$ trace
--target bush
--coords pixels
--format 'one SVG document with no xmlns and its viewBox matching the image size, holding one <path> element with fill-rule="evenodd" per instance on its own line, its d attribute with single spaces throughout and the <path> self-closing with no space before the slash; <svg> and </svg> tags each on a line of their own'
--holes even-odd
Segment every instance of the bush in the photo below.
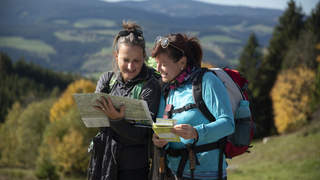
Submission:
<svg viewBox="0 0 320 180">
<path fill-rule="evenodd" d="M 278 132 L 282 133 L 298 129 L 307 122 L 307 120 L 311 113 L 310 103 L 313 91 L 314 93 L 315 72 L 305 67 L 301 66 L 293 69 L 286 70 L 280 73 L 271 92 L 271 96 L 273 103 L 273 107 L 275 118 L 275 124 Z"/>
<path fill-rule="evenodd" d="M 36 177 L 39 179 L 59 180 L 59 176 L 57 172 L 56 167 L 52 162 L 52 161 L 48 159 L 45 159 L 41 162 L 40 162 L 35 172 Z"/>
<path fill-rule="evenodd" d="M 2 139 L 0 143 L 2 157 L 1 158 L 1 162 L 3 165 L 27 168 L 31 168 L 35 167 L 35 163 L 34 159 L 38 156 L 38 149 L 42 141 L 43 133 L 46 127 L 49 123 L 49 111 L 53 103 L 53 99 L 49 99 L 38 102 L 34 102 L 29 104 L 24 110 L 17 102 L 10 111 L 7 117 L 5 122 L 1 128 L 0 132 Z"/>
</svg>

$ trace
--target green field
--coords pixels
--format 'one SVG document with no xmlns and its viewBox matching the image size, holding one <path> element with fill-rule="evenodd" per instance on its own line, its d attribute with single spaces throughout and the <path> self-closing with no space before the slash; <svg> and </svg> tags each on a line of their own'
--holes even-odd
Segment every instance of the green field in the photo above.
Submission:
<svg viewBox="0 0 320 180">
<path fill-rule="evenodd" d="M 205 36 L 200 38 L 200 42 L 203 44 L 207 44 L 211 42 L 218 43 L 241 43 L 241 40 L 236 39 L 228 36 L 220 35 L 212 35 L 210 36 Z"/>
<path fill-rule="evenodd" d="M 266 180 L 287 180 L 291 179 L 300 180 L 315 180 L 320 179 L 320 119 L 319 119 L 298 132 L 286 135 L 270 137 L 265 144 L 264 142 L 258 141 L 253 144 L 254 146 L 251 152 L 233 159 L 229 161 L 228 176 L 228 180 L 249 180 L 253 179 Z"/>
<path fill-rule="evenodd" d="M 116 26 L 116 23 L 115 22 L 111 20 L 99 19 L 84 19 L 80 20 L 74 23 L 74 27 L 77 28 L 86 28 L 99 27 L 103 27 L 108 28 Z"/>
<path fill-rule="evenodd" d="M 0 47 L 13 48 L 30 52 L 42 57 L 46 58 L 47 56 L 52 54 L 56 54 L 56 51 L 53 47 L 46 43 L 40 40 L 34 39 L 27 39 L 20 37 L 14 36 L 12 37 L 0 37 Z"/>
</svg>

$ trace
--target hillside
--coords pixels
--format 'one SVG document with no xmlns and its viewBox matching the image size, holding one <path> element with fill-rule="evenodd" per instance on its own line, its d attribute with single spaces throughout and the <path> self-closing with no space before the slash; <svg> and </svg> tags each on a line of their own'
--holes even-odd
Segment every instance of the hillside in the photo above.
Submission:
<svg viewBox="0 0 320 180">
<path fill-rule="evenodd" d="M 219 6 L 188 0 L 153 1 L 109 3 L 98 0 L 57 0 L 53 1 L 47 0 L 6 0 L 0 8 L 0 51 L 5 52 L 15 60 L 24 57 L 28 60 L 55 70 L 81 73 L 85 75 L 91 75 L 103 71 L 111 69 L 112 54 L 111 49 L 112 39 L 119 29 L 121 21 L 130 19 L 139 23 L 143 27 L 148 49 L 152 48 L 155 36 L 176 32 L 183 32 L 196 35 L 199 39 L 204 49 L 204 60 L 220 66 L 236 66 L 238 62 L 238 57 L 251 32 L 255 32 L 262 47 L 266 46 L 279 16 L 283 12 L 279 10 L 261 9 L 242 7 Z"/>
<path fill-rule="evenodd" d="M 318 111 L 318 114 L 310 124 L 297 132 L 291 133 L 286 135 L 269 137 L 262 140 L 258 140 L 253 143 L 253 148 L 250 153 L 237 157 L 229 161 L 228 171 L 229 175 L 228 179 L 233 180 L 251 180 L 255 179 L 264 180 L 270 179 L 283 180 L 293 179 L 314 180 L 320 179 L 320 140 L 319 142 L 320 134 L 320 114 Z"/>
</svg>

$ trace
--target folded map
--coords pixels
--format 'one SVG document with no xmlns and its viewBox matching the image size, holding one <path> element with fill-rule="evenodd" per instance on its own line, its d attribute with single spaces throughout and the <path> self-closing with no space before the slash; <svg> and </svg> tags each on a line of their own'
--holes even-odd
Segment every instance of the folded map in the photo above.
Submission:
<svg viewBox="0 0 320 180">
<path fill-rule="evenodd" d="M 147 101 L 130 98 L 128 97 L 114 96 L 104 93 L 79 93 L 77 94 L 73 94 L 74 99 L 77 105 L 81 118 L 84 123 L 86 127 L 109 127 L 110 125 L 108 117 L 104 113 L 93 108 L 93 105 L 97 105 L 96 100 L 102 96 L 106 97 L 110 97 L 112 102 L 116 109 L 119 109 L 121 105 L 125 105 L 125 119 L 131 121 L 135 121 L 141 124 L 152 125 L 153 122 L 146 102 Z"/>
<path fill-rule="evenodd" d="M 172 119 L 167 119 L 157 118 L 155 123 L 153 123 L 152 128 L 157 135 L 158 135 L 160 139 L 164 139 L 168 141 L 169 142 L 180 142 L 180 137 L 171 132 L 171 130 L 174 126 L 176 124 L 176 120 Z"/>
</svg>

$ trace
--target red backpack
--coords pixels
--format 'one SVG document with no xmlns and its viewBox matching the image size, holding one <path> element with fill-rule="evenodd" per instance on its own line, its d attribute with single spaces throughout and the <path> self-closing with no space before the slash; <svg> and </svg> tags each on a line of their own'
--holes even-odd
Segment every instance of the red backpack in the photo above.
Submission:
<svg viewBox="0 0 320 180">
<path fill-rule="evenodd" d="M 211 72 L 217 76 L 222 81 L 226 88 L 228 93 L 234 116 L 235 125 L 235 129 L 234 133 L 216 142 L 192 147 L 192 150 L 196 153 L 208 151 L 215 149 L 220 149 L 219 166 L 219 179 L 222 179 L 222 169 L 223 153 L 227 158 L 231 158 L 249 151 L 251 141 L 253 138 L 255 126 L 250 112 L 247 89 L 248 85 L 248 81 L 243 77 L 240 74 L 237 70 L 226 68 L 214 68 L 210 69 L 202 68 L 193 76 L 192 83 L 192 91 L 195 104 L 189 104 L 180 108 L 171 110 L 169 107 L 165 113 L 170 113 L 169 117 L 173 113 L 179 113 L 194 108 L 198 108 L 205 117 L 213 123 L 216 119 L 210 112 L 206 106 L 202 96 L 202 81 L 203 75 L 207 72 Z M 176 150 L 170 148 L 165 151 L 166 153 L 172 156 L 182 156 L 182 159 L 186 159 L 186 155 L 189 150 Z M 186 163 L 180 163 L 177 174 L 178 177 L 182 177 L 182 173 Z M 192 180 L 193 178 L 193 172 L 195 165 L 191 170 Z"/>
<path fill-rule="evenodd" d="M 235 129 L 234 133 L 226 138 L 226 142 L 224 152 L 227 158 L 231 158 L 249 151 L 251 140 L 253 139 L 255 127 L 251 114 L 250 110 L 247 90 L 248 86 L 248 81 L 243 77 L 240 74 L 237 70 L 226 68 L 217 68 L 207 69 L 203 68 L 201 72 L 193 82 L 193 93 L 194 99 L 200 110 L 212 123 L 215 119 L 206 107 L 202 97 L 201 85 L 203 74 L 206 72 L 212 72 L 222 81 L 226 88 L 228 92 L 234 116 L 235 125 Z"/>
</svg>

